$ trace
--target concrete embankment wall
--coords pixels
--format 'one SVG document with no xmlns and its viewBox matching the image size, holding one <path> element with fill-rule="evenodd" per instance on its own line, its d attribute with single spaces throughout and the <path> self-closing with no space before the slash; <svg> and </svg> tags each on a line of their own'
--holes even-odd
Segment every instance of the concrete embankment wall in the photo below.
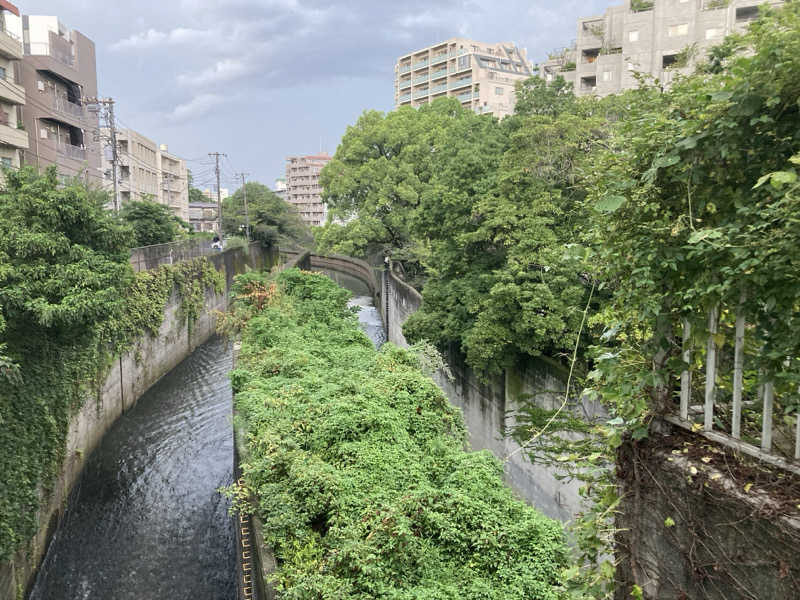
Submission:
<svg viewBox="0 0 800 600">
<path fill-rule="evenodd" d="M 79 476 L 86 460 L 116 420 L 133 406 L 141 395 L 215 333 L 217 312 L 227 309 L 229 290 L 235 275 L 243 272 L 248 268 L 258 269 L 273 266 L 277 261 L 277 251 L 253 243 L 247 250 L 239 249 L 208 255 L 208 260 L 225 276 L 226 290 L 220 295 L 209 289 L 205 290 L 205 309 L 190 326 L 180 314 L 180 297 L 174 292 L 165 308 L 164 319 L 157 337 L 146 335 L 138 339 L 130 351 L 115 359 L 97 395 L 86 398 L 84 404 L 72 418 L 69 425 L 64 462 L 50 493 L 43 497 L 43 503 L 38 513 L 39 531 L 11 560 L 0 564 L 0 598 L 11 600 L 27 596 L 50 540 L 63 514 L 68 496 Z"/>
<path fill-rule="evenodd" d="M 552 468 L 532 463 L 514 440 L 503 434 L 517 426 L 517 417 L 525 401 L 544 408 L 557 409 L 564 400 L 567 373 L 562 366 L 544 359 L 532 359 L 527 363 L 500 376 L 491 377 L 485 381 L 466 365 L 464 358 L 456 348 L 450 348 L 444 358 L 451 371 L 452 380 L 440 371 L 434 378 L 451 402 L 462 410 L 471 446 L 474 450 L 487 449 L 504 462 L 506 483 L 524 500 L 552 518 L 567 521 L 582 509 L 578 482 L 555 479 L 562 474 Z M 385 297 L 381 303 L 388 340 L 402 347 L 409 346 L 402 333 L 403 323 L 423 304 L 421 295 L 396 275 L 392 269 L 383 273 L 382 289 Z M 592 419 L 602 414 L 602 410 L 598 405 L 578 399 L 569 401 L 568 409 Z"/>
</svg>

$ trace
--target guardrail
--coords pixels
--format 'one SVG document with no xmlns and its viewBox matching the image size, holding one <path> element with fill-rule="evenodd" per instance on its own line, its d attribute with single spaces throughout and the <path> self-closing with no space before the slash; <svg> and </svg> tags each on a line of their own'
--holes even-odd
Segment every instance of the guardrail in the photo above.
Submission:
<svg viewBox="0 0 800 600">
<path fill-rule="evenodd" d="M 757 340 L 746 340 L 748 332 L 752 330 L 741 307 L 734 307 L 730 314 L 735 317 L 735 325 L 728 323 L 734 341 L 732 370 L 726 373 L 720 368 L 721 340 L 721 308 L 718 304 L 709 312 L 707 324 L 707 340 L 704 348 L 695 348 L 692 343 L 692 326 L 688 320 L 682 321 L 682 358 L 685 368 L 680 374 L 680 395 L 676 402 L 677 413 L 673 410 L 665 416 L 666 420 L 692 432 L 778 467 L 800 474 L 800 409 L 795 409 L 794 416 L 785 413 L 777 424 L 774 413 L 779 400 L 776 396 L 775 382 L 784 378 L 788 371 L 765 372 L 750 365 L 749 379 L 756 379 L 748 385 L 749 390 L 745 390 L 745 368 L 748 361 L 754 361 L 759 352 Z M 701 403 L 694 403 L 692 380 L 699 370 L 704 376 L 704 391 Z M 743 426 L 743 411 L 747 411 L 751 422 L 760 418 L 760 446 L 750 442 L 758 439 L 757 432 L 745 432 Z M 695 353 L 702 354 L 702 369 L 692 368 Z M 787 399 L 800 391 L 783 385 Z M 722 376 L 730 376 L 730 385 L 720 386 Z M 776 452 L 775 441 L 780 440 L 784 453 Z M 790 452 L 785 452 L 786 446 L 793 447 L 793 460 Z M 789 409 L 797 402 L 786 402 Z M 790 366 L 788 358 L 784 363 L 784 367 Z M 750 351 L 749 357 L 746 352 L 746 346 Z"/>
</svg>

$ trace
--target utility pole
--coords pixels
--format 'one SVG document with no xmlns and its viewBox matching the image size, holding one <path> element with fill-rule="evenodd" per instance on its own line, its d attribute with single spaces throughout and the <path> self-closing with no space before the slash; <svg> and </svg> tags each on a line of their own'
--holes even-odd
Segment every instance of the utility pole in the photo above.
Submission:
<svg viewBox="0 0 800 600">
<path fill-rule="evenodd" d="M 115 125 L 114 104 L 113 98 L 86 97 L 85 102 L 89 104 L 97 104 L 105 107 L 105 118 L 110 131 L 111 144 L 112 148 L 112 166 L 113 188 L 113 204 L 115 213 L 119 214 L 120 210 L 120 205 L 118 193 L 118 180 L 117 176 L 118 160 L 118 155 L 117 134 Z"/>
<path fill-rule="evenodd" d="M 213 152 L 215 153 L 209 153 L 210 158 L 212 155 L 216 160 L 216 167 L 215 167 L 217 186 L 217 197 L 218 219 L 218 234 L 221 240 L 223 235 L 222 230 L 222 212 L 220 180 L 220 168 L 219 164 L 220 156 L 227 157 L 225 153 Z"/>
<path fill-rule="evenodd" d="M 242 181 L 243 200 L 244 204 L 245 223 L 245 227 L 246 239 L 250 242 L 250 229 L 248 209 L 246 190 L 246 185 L 245 178 L 249 173 L 240 173 Z"/>
</svg>

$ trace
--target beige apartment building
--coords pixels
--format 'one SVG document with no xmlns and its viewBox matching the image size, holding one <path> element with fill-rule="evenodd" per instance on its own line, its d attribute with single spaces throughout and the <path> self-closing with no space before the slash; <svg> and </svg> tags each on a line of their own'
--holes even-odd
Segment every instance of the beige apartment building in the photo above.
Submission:
<svg viewBox="0 0 800 600">
<path fill-rule="evenodd" d="M 186 221 L 189 219 L 187 170 L 185 161 L 169 153 L 167 145 L 160 145 L 140 133 L 130 129 L 118 129 L 117 134 L 118 162 L 117 185 L 121 207 L 132 201 L 150 200 L 168 206 L 175 215 Z M 104 189 L 113 190 L 112 150 L 109 143 L 103 154 L 102 168 L 104 177 Z M 102 128 L 102 136 L 107 140 L 111 139 L 108 128 Z"/>
<path fill-rule="evenodd" d="M 758 6 L 766 0 L 627 0 L 624 4 L 611 7 L 602 15 L 580 18 L 577 25 L 577 37 L 573 46 L 556 51 L 541 66 L 540 75 L 547 80 L 553 80 L 558 73 L 573 84 L 576 95 L 596 94 L 602 96 L 638 87 L 635 73 L 645 73 L 668 85 L 677 73 L 689 73 L 698 60 L 702 60 L 710 47 L 720 44 L 726 35 L 746 28 L 758 15 Z M 778 0 L 770 0 L 771 5 L 783 4 Z"/>
<path fill-rule="evenodd" d="M 480 114 L 489 114 L 502 117 L 513 113 L 515 104 L 515 84 L 533 75 L 533 68 L 527 59 L 526 51 L 518 48 L 512 43 L 487 44 L 463 38 L 453 38 L 440 43 L 405 55 L 399 58 L 395 66 L 395 105 L 418 107 L 437 98 L 449 96 L 457 98 L 466 107 Z"/>
<path fill-rule="evenodd" d="M 29 147 L 28 135 L 22 123 L 22 109 L 26 101 L 25 89 L 21 84 L 21 61 L 23 56 L 22 35 L 22 21 L 17 7 L 3 0 L 0 4 L 0 164 L 6 167 L 19 168 L 21 161 L 21 153 Z"/>
<path fill-rule="evenodd" d="M 174 214 L 185 221 L 189 222 L 189 190 L 186 161 L 170 153 L 166 144 L 161 144 L 157 154 L 159 162 L 160 184 L 159 196 L 161 203 L 171 208 Z"/>
<path fill-rule="evenodd" d="M 62 178 L 78 177 L 96 185 L 101 184 L 101 149 L 97 113 L 86 110 L 86 98 L 97 97 L 97 81 L 94 43 L 79 32 L 66 28 L 57 17 L 22 15 L 24 55 L 21 66 L 21 80 L 25 91 L 26 99 L 22 122 L 30 137 L 28 148 L 24 153 L 24 162 L 42 168 L 55 164 Z"/>
<path fill-rule="evenodd" d="M 302 220 L 311 226 L 321 226 L 327 221 L 327 208 L 321 197 L 322 191 L 319 181 L 319 176 L 322 168 L 333 158 L 326 153 L 316 155 L 287 157 L 286 174 L 286 201 L 295 206 Z"/>
</svg>

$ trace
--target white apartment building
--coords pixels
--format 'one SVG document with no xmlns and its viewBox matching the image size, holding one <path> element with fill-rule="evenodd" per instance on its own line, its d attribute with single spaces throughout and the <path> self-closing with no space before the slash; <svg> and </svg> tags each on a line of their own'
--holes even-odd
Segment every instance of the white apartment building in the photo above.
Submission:
<svg viewBox="0 0 800 600">
<path fill-rule="evenodd" d="M 435 45 L 401 56 L 395 66 L 395 105 L 417 107 L 441 97 L 452 96 L 461 101 L 462 105 L 481 114 L 491 114 L 502 117 L 513 113 L 515 104 L 515 84 L 534 75 L 533 68 L 527 59 L 526 51 L 518 48 L 512 43 L 487 44 L 464 38 L 452 38 Z"/>
<path fill-rule="evenodd" d="M 302 220 L 311 226 L 321 226 L 327 221 L 327 208 L 321 197 L 322 189 L 318 179 L 322 168 L 333 158 L 326 153 L 316 155 L 288 157 L 286 168 L 286 201 L 295 206 Z"/>
<path fill-rule="evenodd" d="M 217 192 L 216 188 L 212 189 L 206 189 L 202 190 L 202 194 L 211 201 L 217 202 Z M 220 188 L 219 200 L 224 200 L 230 196 L 228 188 Z"/>
<path fill-rule="evenodd" d="M 23 57 L 22 30 L 22 22 L 17 6 L 3 1 L 0 5 L 0 164 L 6 167 L 19 168 L 21 161 L 20 153 L 29 147 L 28 135 L 22 123 L 22 108 L 26 101 L 26 94 L 20 78 L 20 62 Z"/>
<path fill-rule="evenodd" d="M 118 167 L 118 193 L 122 207 L 128 202 L 147 200 L 159 203 L 169 207 L 175 215 L 187 222 L 189 218 L 187 166 L 185 161 L 168 152 L 168 145 L 159 145 L 142 134 L 131 129 L 117 129 Z M 113 190 L 112 154 L 110 145 L 103 153 L 102 169 L 105 189 Z M 105 139 L 110 139 L 110 131 L 104 127 L 101 132 Z"/>
<path fill-rule="evenodd" d="M 160 203 L 170 207 L 175 215 L 187 222 L 189 221 L 189 190 L 186 161 L 170 153 L 166 144 L 161 144 L 158 151 L 159 169 L 161 179 L 160 192 Z"/>
<path fill-rule="evenodd" d="M 704 58 L 709 48 L 722 42 L 726 35 L 745 28 L 758 16 L 759 6 L 766 0 L 626 0 L 624 4 L 611 7 L 602 15 L 580 18 L 577 27 L 577 37 L 574 46 L 551 53 L 549 59 L 541 65 L 540 76 L 551 81 L 558 73 L 573 84 L 576 95 L 596 94 L 602 96 L 638 87 L 635 73 L 644 73 L 668 84 L 678 72 L 689 73 L 697 61 Z M 768 0 L 773 5 L 783 4 L 780 0 Z"/>
</svg>

